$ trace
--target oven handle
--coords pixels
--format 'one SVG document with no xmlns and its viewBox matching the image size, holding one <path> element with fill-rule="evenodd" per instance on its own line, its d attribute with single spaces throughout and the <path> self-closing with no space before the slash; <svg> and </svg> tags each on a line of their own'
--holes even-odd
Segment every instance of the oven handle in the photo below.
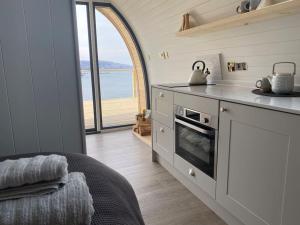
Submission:
<svg viewBox="0 0 300 225">
<path fill-rule="evenodd" d="M 203 129 L 196 126 L 188 123 L 179 119 L 175 118 L 175 123 L 178 123 L 190 128 L 197 131 L 201 133 L 210 135 L 214 133 L 214 132 Z"/>
</svg>

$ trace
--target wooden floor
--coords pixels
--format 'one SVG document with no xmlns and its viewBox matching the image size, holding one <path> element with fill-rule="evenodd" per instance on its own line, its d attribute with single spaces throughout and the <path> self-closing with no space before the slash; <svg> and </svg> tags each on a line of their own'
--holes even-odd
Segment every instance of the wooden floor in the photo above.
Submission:
<svg viewBox="0 0 300 225">
<path fill-rule="evenodd" d="M 132 124 L 135 122 L 135 116 L 138 112 L 138 98 L 134 97 L 130 98 L 126 98 L 114 99 L 102 100 L 101 102 L 102 118 L 103 126 L 106 127 L 123 125 Z M 93 101 L 83 101 L 84 111 L 85 128 L 88 129 L 94 128 L 94 116 Z"/>
<path fill-rule="evenodd" d="M 91 135 L 87 136 L 87 148 L 88 154 L 112 168 L 116 170 L 128 179 L 133 186 L 138 198 L 141 209 L 146 225 L 225 225 L 225 223 L 190 192 L 161 166 L 151 161 L 151 149 L 145 144 L 134 136 L 130 130 L 126 130 L 110 133 Z"/>
</svg>

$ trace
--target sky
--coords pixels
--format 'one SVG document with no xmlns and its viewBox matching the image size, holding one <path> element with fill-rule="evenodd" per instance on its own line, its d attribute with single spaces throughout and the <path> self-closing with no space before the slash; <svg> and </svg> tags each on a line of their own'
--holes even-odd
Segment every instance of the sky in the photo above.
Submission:
<svg viewBox="0 0 300 225">
<path fill-rule="evenodd" d="M 96 24 L 97 40 L 98 54 L 99 60 L 116 62 L 124 64 L 133 65 L 127 48 L 121 36 L 117 30 L 106 17 L 96 10 Z M 88 60 L 90 59 L 87 21 L 86 6 L 84 5 L 76 5 L 77 16 L 77 20 L 78 36 L 79 44 L 80 60 Z"/>
</svg>

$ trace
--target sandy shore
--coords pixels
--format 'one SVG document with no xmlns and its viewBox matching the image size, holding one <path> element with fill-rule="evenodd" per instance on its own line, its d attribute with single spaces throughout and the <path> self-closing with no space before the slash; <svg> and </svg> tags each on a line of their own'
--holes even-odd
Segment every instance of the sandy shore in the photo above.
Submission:
<svg viewBox="0 0 300 225">
<path fill-rule="evenodd" d="M 101 101 L 103 126 L 105 127 L 122 125 L 127 124 L 131 124 L 135 122 L 135 116 L 138 112 L 138 99 L 136 98 L 124 98 L 120 99 L 116 99 L 106 100 Z M 86 129 L 93 128 L 94 128 L 94 120 L 93 103 L 90 99 L 90 101 L 84 101 L 83 103 L 84 107 L 84 111 L 85 125 Z"/>
</svg>

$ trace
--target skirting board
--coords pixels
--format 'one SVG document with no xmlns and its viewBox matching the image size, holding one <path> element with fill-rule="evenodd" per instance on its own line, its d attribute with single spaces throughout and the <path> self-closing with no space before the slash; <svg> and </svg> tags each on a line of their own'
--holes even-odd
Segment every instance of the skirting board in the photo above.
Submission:
<svg viewBox="0 0 300 225">
<path fill-rule="evenodd" d="M 142 136 L 137 133 L 133 131 L 131 132 L 141 141 L 147 145 L 151 148 L 152 146 L 152 136 L 150 135 L 146 136 Z"/>
<path fill-rule="evenodd" d="M 185 176 L 178 171 L 171 165 L 159 156 L 157 153 L 152 150 L 152 157 L 153 161 L 158 163 L 162 166 L 173 176 L 179 181 L 190 191 L 221 218 L 229 225 L 245 225 L 232 215 L 225 209 L 221 206 L 213 199 L 209 196 L 197 186 L 186 178 Z"/>
</svg>

